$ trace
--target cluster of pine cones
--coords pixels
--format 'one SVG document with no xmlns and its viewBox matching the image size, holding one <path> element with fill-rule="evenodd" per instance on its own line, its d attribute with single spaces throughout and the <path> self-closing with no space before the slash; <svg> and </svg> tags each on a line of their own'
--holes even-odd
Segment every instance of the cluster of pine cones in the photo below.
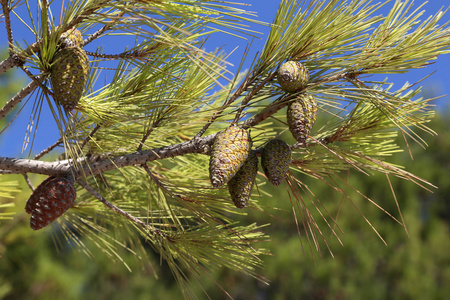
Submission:
<svg viewBox="0 0 450 300">
<path fill-rule="evenodd" d="M 256 151 L 252 150 L 252 141 L 248 131 L 235 125 L 231 125 L 216 135 L 211 151 L 209 171 L 212 187 L 219 188 L 226 183 L 233 202 L 237 208 L 245 207 L 250 197 L 255 182 L 258 169 L 258 159 Z M 80 32 L 75 29 L 62 36 L 64 46 L 57 52 L 51 74 L 51 79 L 56 100 L 68 111 L 72 110 L 77 104 L 83 92 L 87 80 L 88 66 L 88 60 L 84 50 L 80 47 L 82 40 Z M 41 229 L 55 220 L 73 206 L 76 196 L 76 191 L 73 181 L 66 177 L 55 177 L 51 176 L 42 182 L 34 191 L 27 202 L 25 209 L 27 213 L 31 214 L 30 223 L 31 228 L 35 230 Z M 317 104 L 313 96 L 303 93 L 298 96 L 296 100 L 289 103 L 287 111 L 287 119 L 290 131 L 301 147 L 306 147 L 306 141 L 317 116 Z M 272 139 L 265 144 L 261 154 L 261 165 L 268 180 L 277 187 L 285 179 L 292 159 L 292 152 L 290 146 L 281 139 Z M 295 93 L 300 91 L 307 85 L 309 78 L 308 70 L 301 63 L 290 61 L 283 64 L 279 69 L 277 78 L 280 85 L 285 92 Z"/>
<path fill-rule="evenodd" d="M 212 146 L 209 168 L 210 181 L 213 187 L 218 188 L 227 183 L 231 199 L 237 208 L 243 208 L 247 204 L 256 179 L 258 168 L 258 157 L 252 149 L 252 141 L 248 131 L 235 125 L 231 126 L 218 133 Z M 290 131 L 301 147 L 305 147 L 307 138 L 317 117 L 318 106 L 313 96 L 302 92 L 294 101 L 289 103 L 287 111 L 287 120 Z M 285 179 L 292 159 L 291 147 L 281 139 L 273 139 L 268 141 L 262 150 L 261 163 L 263 170 L 268 180 L 273 184 L 277 186 Z M 307 85 L 309 78 L 309 72 L 300 62 L 288 61 L 279 68 L 277 78 L 280 85 L 283 90 L 290 93 L 296 93 L 300 91 Z"/>
</svg>

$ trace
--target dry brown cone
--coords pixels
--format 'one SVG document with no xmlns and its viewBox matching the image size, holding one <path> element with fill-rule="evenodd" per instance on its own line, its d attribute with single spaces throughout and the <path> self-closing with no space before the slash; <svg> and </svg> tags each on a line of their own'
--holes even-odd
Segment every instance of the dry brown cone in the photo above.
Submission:
<svg viewBox="0 0 450 300">
<path fill-rule="evenodd" d="M 65 177 L 55 177 L 51 176 L 45 180 L 37 187 L 28 200 L 25 207 L 26 212 L 31 214 L 30 223 L 30 227 L 35 230 L 41 229 L 51 223 L 73 206 L 76 196 L 76 190 L 72 181 Z"/>
</svg>

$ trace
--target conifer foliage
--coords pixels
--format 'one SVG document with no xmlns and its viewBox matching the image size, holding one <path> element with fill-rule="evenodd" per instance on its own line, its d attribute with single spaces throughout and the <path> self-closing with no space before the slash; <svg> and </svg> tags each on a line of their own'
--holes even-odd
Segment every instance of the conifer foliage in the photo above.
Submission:
<svg viewBox="0 0 450 300">
<path fill-rule="evenodd" d="M 34 106 L 24 141 L 40 136 L 35 129 L 43 105 L 49 106 L 60 133 L 59 139 L 35 157 L 21 158 L 0 157 L 0 174 L 42 174 L 50 177 L 33 190 L 26 209 L 31 215 L 31 227 L 46 230 L 59 226 L 62 238 L 84 249 L 89 239 L 113 260 L 121 261 L 120 251 L 130 251 L 145 264 L 149 254 L 147 244 L 165 260 L 187 298 L 196 298 L 189 286 L 216 268 L 224 267 L 266 280 L 257 274 L 265 251 L 259 243 L 268 240 L 263 231 L 264 224 L 238 223 L 234 217 L 249 210 L 266 211 L 266 192 L 256 192 L 268 181 L 289 192 L 289 197 L 276 201 L 292 201 L 293 217 L 305 226 L 298 232 L 307 236 L 312 248 L 320 252 L 323 244 L 332 252 L 327 240 L 331 237 L 340 241 L 337 214 L 326 209 L 302 181 L 305 175 L 322 181 L 324 188 L 333 188 L 357 206 L 345 191 L 347 171 L 369 175 L 377 172 L 411 181 L 429 190 L 434 185 L 387 160 L 391 154 L 402 150 L 395 139 L 398 135 L 423 145 L 421 134 L 435 134 L 426 124 L 433 115 L 428 99 L 421 98 L 419 85 L 395 86 L 387 81 L 376 81 L 375 74 L 406 73 L 410 70 L 424 67 L 450 51 L 450 26 L 441 23 L 442 11 L 424 20 L 423 6 L 416 10 L 412 0 L 394 1 L 388 14 L 380 14 L 380 8 L 390 4 L 359 0 L 281 0 L 274 21 L 267 25 L 237 3 L 218 1 L 186 0 L 135 1 L 69 0 L 59 3 L 46 1 L 2 0 L 1 25 L 6 28 L 10 55 L 0 63 L 0 74 L 18 66 L 29 78 L 29 84 L 0 109 L 0 119 L 22 112 L 14 107 Z M 247 38 L 258 35 L 252 25 L 270 26 L 270 31 L 256 58 L 244 57 L 236 75 L 229 72 L 226 52 L 205 50 L 205 37 L 218 33 Z M 131 35 L 134 39 L 115 54 L 99 44 L 119 37 L 124 41 Z M 24 22 L 36 39 L 24 42 L 14 35 L 14 25 Z M 385 213 L 405 227 L 400 211 Z M 30 18 L 18 17 L 17 10 L 27 4 Z M 319 216 L 329 227 L 319 228 L 314 220 Z M 384 211 L 381 205 L 365 195 L 365 199 Z M 64 207 L 56 212 L 55 203 Z M 264 172 L 258 172 L 260 160 Z M 33 147 L 25 142 L 27 152 Z M 62 8 L 58 18 L 54 13 Z M 0 134 L 9 130 L 7 125 Z M 251 63 L 248 70 L 242 67 Z"/>
</svg>

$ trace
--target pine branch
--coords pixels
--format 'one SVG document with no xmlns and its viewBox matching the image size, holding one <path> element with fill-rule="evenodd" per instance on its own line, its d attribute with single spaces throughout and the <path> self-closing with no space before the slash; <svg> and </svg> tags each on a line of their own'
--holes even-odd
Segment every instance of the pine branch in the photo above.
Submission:
<svg viewBox="0 0 450 300">
<path fill-rule="evenodd" d="M 39 76 L 34 77 L 32 81 L 12 98 L 1 108 L 0 113 L 0 119 L 4 118 L 9 112 L 27 96 L 34 91 L 45 78 L 47 76 L 41 75 L 37 75 Z"/>
<path fill-rule="evenodd" d="M 158 229 L 144 222 L 133 216 L 127 212 L 117 207 L 113 204 L 108 201 L 103 197 L 96 191 L 82 180 L 78 179 L 77 182 L 85 189 L 112 211 L 119 214 L 123 216 L 127 219 L 137 224 L 147 231 L 152 235 L 157 235 L 165 238 L 169 238 L 166 234 L 162 232 Z"/>
<path fill-rule="evenodd" d="M 109 170 L 135 165 L 141 165 L 159 159 L 169 158 L 184 155 L 191 153 L 208 153 L 216 133 L 202 138 L 174 145 L 143 151 L 139 151 L 125 155 L 120 156 L 109 159 L 104 159 L 94 162 L 87 162 L 83 169 L 75 171 L 75 175 L 77 178 L 83 174 L 96 175 Z M 36 173 L 48 175 L 59 176 L 66 174 L 70 169 L 70 164 L 59 162 L 46 162 L 23 159 L 19 159 L 2 157 L 0 160 L 0 170 L 11 171 L 17 173 Z"/>
<path fill-rule="evenodd" d="M 88 143 L 93 137 L 96 133 L 101 127 L 101 126 L 97 124 L 95 127 L 83 141 L 81 145 L 80 146 L 80 150 L 82 150 Z"/>
<path fill-rule="evenodd" d="M 10 13 L 10 9 L 8 5 L 8 0 L 1 0 L 2 9 L 5 20 L 5 24 L 6 30 L 8 37 L 8 42 L 9 46 L 10 54 L 12 53 L 12 46 L 14 42 L 13 35 L 11 27 Z"/>
<path fill-rule="evenodd" d="M 52 91 L 51 91 L 44 85 L 41 83 L 48 77 L 43 74 L 41 74 L 37 76 L 33 75 L 26 67 L 22 66 L 19 67 L 24 71 L 26 75 L 34 81 L 35 81 L 38 86 L 39 87 L 47 94 L 52 96 L 52 97 L 54 96 Z M 41 81 L 39 77 L 43 77 Z"/>
<path fill-rule="evenodd" d="M 32 55 L 38 53 L 42 45 L 43 41 L 42 39 L 32 44 L 29 47 L 19 53 L 11 53 L 9 57 L 0 63 L 0 74 L 14 67 L 24 64 L 25 60 Z M 69 29 L 80 23 L 88 17 L 85 16 L 75 19 L 64 27 L 64 31 Z M 97 9 L 92 9 L 85 12 L 88 14 L 93 12 Z"/>
<path fill-rule="evenodd" d="M 388 17 L 374 15 L 384 3 L 372 5 L 370 0 L 354 1 L 282 1 L 265 45 L 254 59 L 248 72 L 240 74 L 243 58 L 237 76 L 230 77 L 226 54 L 216 51 L 210 53 L 204 50 L 204 37 L 220 31 L 239 36 L 245 30 L 241 22 L 253 22 L 252 15 L 220 1 L 116 1 L 71 1 L 62 11 L 59 27 L 47 18 L 47 11 L 41 11 L 39 23 L 29 25 L 38 41 L 23 49 L 19 46 L 0 65 L 0 73 L 25 62 L 40 70 L 41 75 L 15 96 L 0 111 L 0 120 L 38 86 L 41 93 L 52 94 L 42 83 L 54 63 L 53 58 L 60 49 L 59 36 L 68 29 L 78 27 L 96 32 L 82 42 L 82 47 L 100 36 L 107 38 L 109 34 L 130 35 L 137 37 L 135 47 L 118 50 L 116 55 L 104 54 L 102 49 L 88 53 L 97 58 L 90 66 L 88 92 L 79 99 L 75 111 L 68 113 L 48 101 L 61 134 L 59 140 L 36 156 L 34 160 L 0 157 L 0 174 L 42 174 L 55 176 L 72 175 L 82 188 L 74 207 L 59 219 L 64 236 L 84 248 L 84 236 L 112 257 L 121 258 L 115 247 L 145 252 L 143 241 L 148 243 L 166 260 L 180 286 L 187 286 L 192 275 L 196 281 L 219 265 L 257 277 L 254 269 L 261 264 L 258 256 L 266 252 L 253 248 L 252 243 L 265 238 L 256 225 L 236 226 L 233 216 L 246 213 L 234 208 L 225 189 L 213 189 L 208 182 L 208 156 L 217 133 L 231 123 L 251 130 L 255 151 L 260 156 L 268 139 L 283 137 L 289 131 L 287 114 L 283 109 L 306 92 L 317 100 L 321 126 L 305 133 L 307 141 L 291 145 L 293 161 L 285 184 L 299 235 L 305 233 L 311 250 L 320 251 L 323 243 L 332 254 L 326 230 L 341 243 L 336 231 L 337 221 L 297 174 L 301 173 L 321 181 L 350 201 L 384 242 L 382 237 L 336 180 L 341 172 L 355 169 L 359 174 L 386 173 L 410 181 L 426 189 L 435 187 L 427 181 L 384 160 L 401 149 L 396 142 L 397 132 L 425 145 L 416 129 L 428 134 L 435 134 L 426 126 L 431 116 L 429 99 L 417 99 L 420 91 L 409 84 L 396 91 L 391 91 L 392 84 L 371 81 L 370 74 L 404 72 L 430 64 L 440 55 L 450 52 L 448 24 L 438 25 L 442 13 L 420 22 L 421 11 L 411 12 L 411 1 L 396 1 Z M 279 65 L 288 60 L 300 61 L 309 71 L 309 83 L 301 90 L 289 94 L 275 81 Z M 98 90 L 92 89 L 104 66 L 100 64 L 109 59 L 115 74 Z M 37 160 L 63 143 L 65 160 L 46 162 Z M 363 195 L 365 199 L 399 223 L 405 225 L 371 199 Z M 33 121 L 38 120 L 37 113 L 42 102 L 41 98 L 34 103 Z M 302 118 L 313 123 L 310 113 L 304 105 Z M 258 207 L 256 199 L 250 199 L 250 207 Z M 325 224 L 325 231 L 319 225 L 320 217 Z M 258 175 L 256 181 L 262 184 L 263 176 Z M 11 47 L 12 34 L 7 29 Z"/>
<path fill-rule="evenodd" d="M 59 138 L 56 142 L 42 151 L 34 157 L 34 160 L 38 160 L 44 156 L 52 151 L 53 149 L 62 144 L 63 140 L 62 138 Z"/>
<path fill-rule="evenodd" d="M 104 25 L 103 27 L 99 29 L 91 35 L 86 39 L 83 42 L 81 46 L 82 47 L 90 43 L 94 40 L 98 38 L 114 26 L 115 22 L 114 20 L 111 20 L 109 24 Z M 124 14 L 124 12 L 120 12 L 122 13 L 117 14 L 116 18 L 119 18 L 123 16 Z"/>
<path fill-rule="evenodd" d="M 23 174 L 25 180 L 27 184 L 31 191 L 34 191 L 35 189 L 30 179 L 27 174 Z"/>
<path fill-rule="evenodd" d="M 11 68 L 22 65 L 27 58 L 33 54 L 39 53 L 39 51 L 44 41 L 41 39 L 34 43 L 33 43 L 27 48 L 19 53 L 10 53 L 9 57 L 0 63 L 0 74 L 6 71 Z M 110 1 L 101 1 L 90 7 L 83 7 L 78 16 L 66 24 L 60 27 L 61 32 L 64 32 L 71 28 L 75 27 L 87 19 L 96 11 L 104 6 Z M 89 39 L 86 43 L 91 41 Z"/>
</svg>

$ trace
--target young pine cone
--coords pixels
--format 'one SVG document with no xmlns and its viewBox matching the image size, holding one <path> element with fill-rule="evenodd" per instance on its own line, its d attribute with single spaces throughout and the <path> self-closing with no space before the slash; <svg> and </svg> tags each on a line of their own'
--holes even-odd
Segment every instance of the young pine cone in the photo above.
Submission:
<svg viewBox="0 0 450 300">
<path fill-rule="evenodd" d="M 232 177 L 228 183 L 228 189 L 233 202 L 237 208 L 243 208 L 247 203 L 250 197 L 253 186 L 255 182 L 258 169 L 258 158 L 254 152 L 250 152 L 249 156 L 234 177 Z"/>
<path fill-rule="evenodd" d="M 235 125 L 233 125 L 217 134 L 217 135 L 212 146 L 209 168 L 210 179 L 212 186 L 216 188 L 220 187 L 229 181 L 237 172 L 247 158 L 252 146 L 251 138 L 247 130 L 241 128 Z"/>
<path fill-rule="evenodd" d="M 289 169 L 289 166 L 292 160 L 292 153 L 290 148 L 288 144 L 283 141 L 279 139 L 272 139 L 267 143 L 263 149 L 261 158 L 261 162 L 263 170 L 266 176 L 270 182 L 274 185 L 278 186 L 284 179 Z"/>
<path fill-rule="evenodd" d="M 25 207 L 26 212 L 31 214 L 30 223 L 30 227 L 35 230 L 38 230 L 46 226 L 51 223 L 73 206 L 76 196 L 76 190 L 72 181 L 65 177 L 56 177 L 50 176 L 37 187 L 28 200 Z"/>
<path fill-rule="evenodd" d="M 62 41 L 63 47 L 76 47 L 76 46 L 80 47 L 83 41 L 82 35 L 80 31 L 75 28 L 71 28 L 62 34 L 60 39 L 61 43 Z"/>
<path fill-rule="evenodd" d="M 305 66 L 299 62 L 295 61 L 289 61 L 282 64 L 278 70 L 277 78 L 278 82 L 283 90 L 290 93 L 294 93 L 299 91 L 303 89 L 307 84 L 309 80 L 309 73 Z"/>
<path fill-rule="evenodd" d="M 307 138 L 316 120 L 317 116 L 318 107 L 317 103 L 315 99 L 312 95 L 306 94 L 301 94 L 297 99 L 289 104 L 287 111 L 287 122 L 290 130 L 293 136 L 302 147 L 305 147 Z"/>
<path fill-rule="evenodd" d="M 50 75 L 55 100 L 63 106 L 66 111 L 70 111 L 76 107 L 84 91 L 87 82 L 89 70 L 89 63 L 88 58 L 85 52 L 82 48 L 76 46 L 61 49 L 56 53 Z"/>
</svg>

